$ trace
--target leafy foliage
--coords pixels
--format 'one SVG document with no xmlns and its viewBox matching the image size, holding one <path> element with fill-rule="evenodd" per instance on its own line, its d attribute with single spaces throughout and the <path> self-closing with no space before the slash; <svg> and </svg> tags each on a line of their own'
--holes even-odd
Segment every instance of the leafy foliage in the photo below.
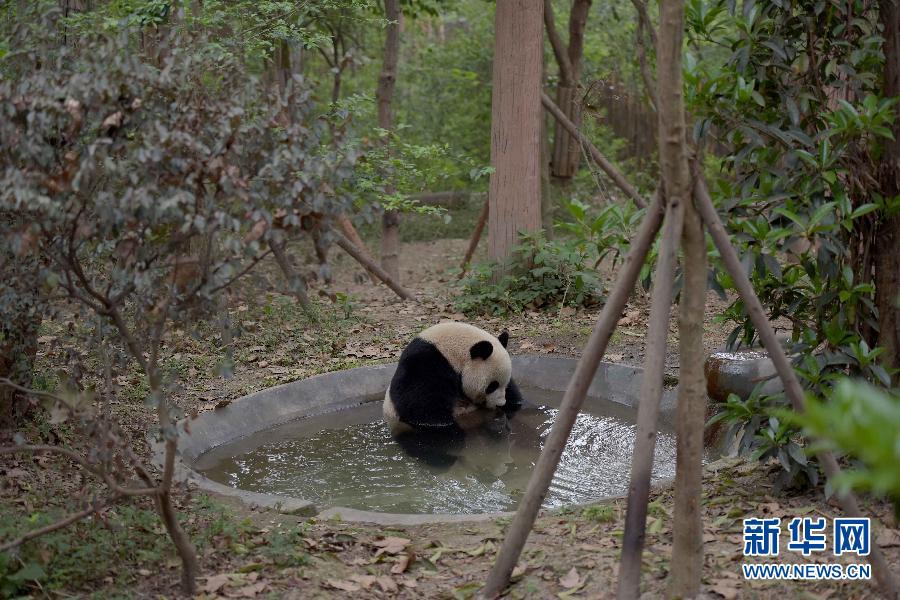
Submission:
<svg viewBox="0 0 900 600">
<path fill-rule="evenodd" d="M 735 12 L 733 3 L 690 1 L 687 16 L 692 49 L 686 61 L 687 98 L 697 118 L 694 135 L 701 143 L 716 141 L 729 150 L 716 161 L 723 174 L 714 192 L 722 209 L 730 214 L 729 226 L 755 289 L 772 319 L 790 321 L 791 350 L 797 358 L 797 371 L 807 388 L 817 396 L 828 396 L 837 378 L 849 374 L 888 386 L 889 375 L 876 359 L 877 317 L 872 279 L 874 232 L 880 222 L 900 209 L 900 199 L 882 196 L 875 175 L 895 100 L 878 97 L 878 85 L 883 62 L 877 12 L 857 3 L 745 4 L 742 13 Z M 741 445 L 761 458 L 777 456 L 789 474 L 814 473 L 795 448 L 797 428 L 767 414 L 770 408 L 787 406 L 783 396 L 750 399 L 741 408 L 731 401 L 725 411 L 750 443 Z M 752 343 L 756 334 L 741 300 L 734 301 L 724 316 L 737 324 L 729 343 Z M 729 277 L 721 274 L 718 282 L 724 289 L 734 289 Z"/>
<path fill-rule="evenodd" d="M 831 483 L 840 490 L 858 489 L 889 497 L 894 503 L 895 510 L 900 516 L 900 469 L 896 468 L 900 460 L 900 441 L 895 437 L 884 434 L 885 424 L 900 423 L 900 396 L 895 392 L 886 392 L 862 381 L 843 379 L 835 387 L 830 397 L 823 399 L 812 397 L 808 398 L 806 414 L 787 413 L 783 416 L 816 438 L 822 440 L 828 448 L 857 458 L 860 464 L 855 468 L 845 470 Z"/>
<path fill-rule="evenodd" d="M 511 260 L 502 270 L 504 274 L 496 281 L 494 274 L 499 265 L 485 264 L 476 266 L 471 274 L 461 282 L 461 293 L 454 298 L 454 306 L 462 312 L 471 313 L 505 314 L 552 306 L 591 306 L 603 301 L 603 286 L 598 275 L 597 267 L 606 260 L 612 266 L 628 252 L 629 233 L 640 220 L 644 212 L 635 208 L 630 202 L 623 205 L 607 204 L 593 216 L 587 205 L 575 200 L 566 204 L 571 219 L 557 223 L 557 228 L 568 235 L 549 241 L 541 234 L 522 234 L 522 244 L 515 248 Z M 649 258 L 645 269 L 648 279 L 650 271 Z"/>
</svg>

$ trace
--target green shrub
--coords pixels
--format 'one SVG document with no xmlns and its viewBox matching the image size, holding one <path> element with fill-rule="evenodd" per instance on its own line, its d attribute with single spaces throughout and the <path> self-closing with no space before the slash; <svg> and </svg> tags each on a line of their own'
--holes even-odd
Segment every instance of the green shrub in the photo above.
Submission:
<svg viewBox="0 0 900 600">
<path fill-rule="evenodd" d="M 830 484 L 840 491 L 857 489 L 888 497 L 894 504 L 895 513 L 900 517 L 900 411 L 900 394 L 898 390 L 884 391 L 866 383 L 845 378 L 836 385 L 830 398 L 809 397 L 806 412 L 802 415 L 783 410 L 779 415 L 794 425 L 800 426 L 822 446 L 858 459 L 858 463 L 845 470 Z"/>
<path fill-rule="evenodd" d="M 604 291 L 598 268 L 602 261 L 610 260 L 613 266 L 628 252 L 630 234 L 645 212 L 628 203 L 620 205 L 609 204 L 595 213 L 586 205 L 574 199 L 566 205 L 570 219 L 556 223 L 556 228 L 564 235 L 550 241 L 541 233 L 525 234 L 521 236 L 522 243 L 514 249 L 501 277 L 497 279 L 493 276 L 500 265 L 488 263 L 475 266 L 470 275 L 460 282 L 461 291 L 454 299 L 455 309 L 462 312 L 499 315 L 549 307 L 589 307 L 604 302 Z M 641 277 L 649 280 L 651 257 Z"/>
</svg>

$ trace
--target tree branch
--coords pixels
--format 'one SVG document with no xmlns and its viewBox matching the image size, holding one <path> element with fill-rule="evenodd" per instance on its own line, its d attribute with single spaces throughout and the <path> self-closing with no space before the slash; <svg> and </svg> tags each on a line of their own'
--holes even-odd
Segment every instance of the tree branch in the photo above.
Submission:
<svg viewBox="0 0 900 600">
<path fill-rule="evenodd" d="M 546 110 L 586 148 L 593 159 L 600 167 L 626 195 L 632 199 L 638 207 L 646 208 L 647 204 L 641 195 L 598 149 L 586 138 L 546 93 L 541 92 L 541 100 Z"/>
<path fill-rule="evenodd" d="M 561 78 L 563 85 L 570 86 L 578 83 L 574 79 L 573 65 L 569 58 L 568 52 L 560 37 L 556 27 L 554 15 L 551 2 L 548 0 L 544 2 L 544 9 L 543 13 L 545 28 L 559 68 Z"/>
<path fill-rule="evenodd" d="M 353 244 L 352 242 L 339 232 L 332 231 L 338 245 L 368 270 L 373 273 L 402 299 L 416 301 L 415 295 L 401 285 L 386 271 L 379 265 L 364 255 L 362 251 Z"/>
<path fill-rule="evenodd" d="M 46 526 L 29 532 L 4 544 L 0 545 L 0 552 L 4 552 L 13 548 L 17 547 L 26 542 L 52 532 L 66 527 L 118 501 L 121 496 L 115 495 L 105 501 L 99 503 L 95 502 L 88 508 L 70 515 L 56 522 Z"/>
</svg>

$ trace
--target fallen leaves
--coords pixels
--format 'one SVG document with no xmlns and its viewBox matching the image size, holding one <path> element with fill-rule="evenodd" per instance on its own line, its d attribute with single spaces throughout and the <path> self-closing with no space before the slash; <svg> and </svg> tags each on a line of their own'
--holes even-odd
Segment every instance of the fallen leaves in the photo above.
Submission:
<svg viewBox="0 0 900 600">
<path fill-rule="evenodd" d="M 410 543 L 409 539 L 397 537 L 386 537 L 384 538 L 373 542 L 374 546 L 378 547 L 375 557 L 385 554 L 395 555 L 403 552 Z"/>
<path fill-rule="evenodd" d="M 269 581 L 258 581 L 259 573 L 253 572 L 248 574 L 240 573 L 223 573 L 207 577 L 205 583 L 199 588 L 202 593 L 215 595 L 222 594 L 231 598 L 253 598 L 264 591 L 269 585 Z"/>
<path fill-rule="evenodd" d="M 575 567 L 573 567 L 564 576 L 560 578 L 559 582 L 562 587 L 569 589 L 577 587 L 581 581 L 581 579 Z"/>
</svg>

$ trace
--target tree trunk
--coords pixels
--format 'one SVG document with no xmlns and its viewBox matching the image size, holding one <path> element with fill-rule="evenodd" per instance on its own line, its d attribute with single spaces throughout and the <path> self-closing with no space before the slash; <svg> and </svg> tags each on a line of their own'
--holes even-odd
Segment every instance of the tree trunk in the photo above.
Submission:
<svg viewBox="0 0 900 600">
<path fill-rule="evenodd" d="M 895 214 L 881 223 L 875 236 L 877 240 L 874 262 L 876 291 L 876 303 L 879 313 L 879 345 L 886 349 L 883 359 L 887 367 L 900 368 L 900 214 Z M 883 48 L 885 59 L 883 90 L 884 97 L 900 97 L 900 0 L 880 0 L 880 18 L 884 28 L 884 41 Z M 883 140 L 884 148 L 879 175 L 882 194 L 886 197 L 896 197 L 900 192 L 900 108 L 894 106 L 895 117 L 892 129 L 894 140 Z M 900 383 L 900 375 L 895 375 L 894 384 Z"/>
<path fill-rule="evenodd" d="M 38 292 L 38 263 L 35 257 L 0 255 L 0 269 L 4 273 L 0 283 L 0 304 L 3 308 L 0 324 L 0 377 L 4 377 L 23 387 L 31 387 L 34 361 L 36 354 L 38 333 L 43 314 L 43 304 Z M 4 386 L 0 386 L 0 430 L 13 430 L 27 418 L 33 408 L 30 400 L 22 394 Z"/>
<path fill-rule="evenodd" d="M 592 0 L 574 0 L 569 17 L 569 40 L 567 48 L 555 50 L 560 71 L 560 82 L 557 90 L 556 103 L 562 110 L 568 119 L 580 129 L 581 123 L 581 107 L 579 85 L 583 59 L 584 32 Z M 581 156 L 579 141 L 564 128 L 557 126 L 554 132 L 551 173 L 555 178 L 566 181 L 572 178 L 577 172 Z M 555 27 L 552 17 L 548 18 L 545 12 L 545 23 L 548 29 Z M 565 60 L 560 59 L 563 52 L 567 55 Z M 547 33 L 559 39 L 554 33 Z"/>
<path fill-rule="evenodd" d="M 517 243 L 519 231 L 538 231 L 541 226 L 541 183 L 540 170 L 541 123 L 542 21 L 543 3 L 539 0 L 505 0 L 497 3 L 495 19 L 495 51 L 493 72 L 491 162 L 494 169 L 490 179 L 489 238 L 489 259 L 501 262 L 506 260 Z"/>
<path fill-rule="evenodd" d="M 667 204 L 666 226 L 654 280 L 644 376 L 640 392 L 632 467 L 617 595 L 621 599 L 639 598 L 640 580 L 650 481 L 665 358 L 669 318 L 673 293 L 674 263 L 691 199 L 690 174 L 687 161 L 682 82 L 682 57 L 684 0 L 663 0 L 660 9 L 660 29 L 658 50 L 658 122 L 660 163 Z M 686 338 L 679 344 L 689 352 L 679 358 L 679 363 L 689 379 L 679 394 L 680 426 L 685 424 L 696 429 L 689 432 L 689 439 L 683 439 L 684 429 L 679 429 L 679 444 L 688 443 L 687 447 L 692 453 L 698 441 L 702 444 L 702 411 L 698 431 L 696 410 L 704 392 L 702 364 L 702 337 L 703 301 L 701 288 L 692 290 L 683 297 L 682 315 L 689 320 L 689 331 L 679 333 Z M 687 458 L 679 446 L 679 467 L 681 471 L 681 510 L 693 508 L 696 514 L 685 530 L 679 527 L 677 513 L 674 519 L 682 539 L 693 531 L 699 518 L 699 473 L 692 470 L 701 466 L 694 456 Z M 693 589 L 695 575 L 698 588 L 700 566 L 695 555 L 680 556 L 673 550 L 673 573 L 677 562 L 690 565 L 689 584 L 685 589 Z M 704 244 L 695 213 L 691 210 L 692 219 L 687 226 L 692 255 L 684 260 L 699 260 L 696 243 Z M 691 281 L 685 280 L 685 287 L 696 282 L 699 267 L 705 280 L 705 268 L 700 264 L 692 264 Z M 701 536 L 683 551 L 703 549 Z"/>
<path fill-rule="evenodd" d="M 400 29 L 402 16 L 399 0 L 384 0 L 385 16 L 389 22 L 386 31 L 382 69 L 378 81 L 377 96 L 378 119 L 379 127 L 390 131 L 394 128 L 392 104 L 397 73 L 397 66 L 399 57 Z M 381 256 L 382 268 L 395 280 L 400 281 L 399 260 L 399 248 L 400 244 L 399 227 L 400 218 L 396 211 L 386 211 L 383 216 Z M 394 193 L 389 188 L 388 193 Z"/>
</svg>

